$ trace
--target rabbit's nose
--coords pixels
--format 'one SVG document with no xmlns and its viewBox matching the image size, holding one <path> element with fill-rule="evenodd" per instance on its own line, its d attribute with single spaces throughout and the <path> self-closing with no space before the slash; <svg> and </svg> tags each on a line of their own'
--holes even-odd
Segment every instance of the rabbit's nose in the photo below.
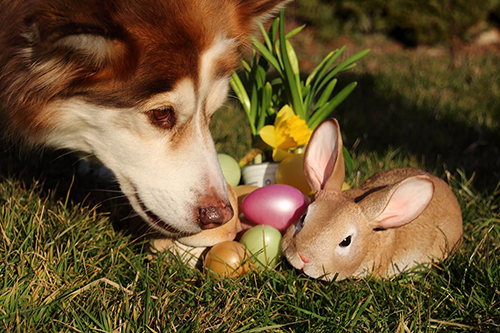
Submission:
<svg viewBox="0 0 500 333">
<path fill-rule="evenodd" d="M 304 255 L 300 254 L 299 255 L 300 259 L 305 263 L 309 263 L 309 261 Z"/>
</svg>

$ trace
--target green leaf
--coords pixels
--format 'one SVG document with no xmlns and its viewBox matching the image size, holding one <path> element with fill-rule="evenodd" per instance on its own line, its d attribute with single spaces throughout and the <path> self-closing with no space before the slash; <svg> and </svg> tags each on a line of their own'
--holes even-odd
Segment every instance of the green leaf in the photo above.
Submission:
<svg viewBox="0 0 500 333">
<path fill-rule="evenodd" d="M 314 113 L 307 123 L 308 126 L 313 130 L 325 119 L 329 116 L 334 109 L 353 91 L 357 84 L 357 82 L 352 82 L 339 92 L 335 97 Z"/>
<path fill-rule="evenodd" d="M 236 94 L 240 102 L 248 116 L 249 116 L 250 110 L 250 100 L 246 91 L 239 77 L 236 72 L 233 72 L 230 82 L 230 84 L 233 90 Z"/>
<path fill-rule="evenodd" d="M 276 18 L 273 22 L 270 28 L 268 34 L 269 38 L 273 43 L 276 39 L 277 33 L 278 32 L 279 22 L 279 18 Z"/>
<path fill-rule="evenodd" d="M 251 105 L 250 112 L 250 123 L 255 124 L 257 119 L 259 109 L 258 104 L 258 98 L 259 98 L 258 94 L 258 90 L 254 88 L 251 92 L 251 102 L 250 107 Z"/>
<path fill-rule="evenodd" d="M 261 32 L 263 36 L 267 47 L 270 52 L 272 52 L 273 46 L 272 48 L 272 43 L 269 36 L 264 27 L 262 23 L 259 22 L 258 25 Z"/>
<path fill-rule="evenodd" d="M 310 109 L 315 99 L 321 88 L 318 88 L 318 82 L 322 79 L 326 72 L 334 62 L 338 59 L 345 49 L 345 45 L 343 47 L 337 50 L 330 53 L 316 68 L 311 74 L 306 81 L 306 84 L 309 85 L 314 81 L 311 90 L 311 94 L 306 99 L 305 104 L 308 110 Z M 330 82 L 331 78 L 330 79 L 325 82 Z"/>
<path fill-rule="evenodd" d="M 290 63 L 292 71 L 295 75 L 298 75 L 299 73 L 299 69 L 298 60 L 294 49 L 290 42 L 287 39 L 286 43 L 287 47 L 287 53 Z"/>
<path fill-rule="evenodd" d="M 302 95 L 303 97 L 307 97 L 309 95 L 311 88 L 310 86 L 303 86 L 302 89 Z M 308 108 L 305 109 L 308 110 Z"/>
<path fill-rule="evenodd" d="M 337 79 L 333 79 L 325 89 L 316 103 L 315 108 L 315 109 L 319 109 L 324 106 L 324 105 L 328 100 L 330 98 L 333 91 L 336 85 L 337 81 Z"/>
<path fill-rule="evenodd" d="M 318 90 L 321 90 L 323 86 L 324 86 L 337 74 L 345 70 L 350 66 L 360 59 L 367 55 L 370 51 L 371 50 L 368 49 L 361 51 L 354 55 L 350 57 L 334 68 L 330 71 L 317 87 Z M 317 81 L 314 86 L 315 86 L 314 89 L 318 83 Z"/>
<path fill-rule="evenodd" d="M 258 49 L 263 57 L 278 71 L 278 73 L 282 74 L 281 68 L 278 62 L 278 61 L 270 51 L 259 41 L 255 38 L 251 37 L 254 47 Z"/>
<path fill-rule="evenodd" d="M 281 68 L 283 72 L 284 66 L 281 54 L 280 40 L 278 39 L 275 44 L 275 53 L 280 65 L 280 70 Z"/>
<path fill-rule="evenodd" d="M 345 49 L 344 45 L 341 49 L 330 52 L 320 63 L 313 71 L 308 77 L 306 81 L 306 85 L 310 85 L 312 82 L 316 77 L 321 70 L 322 72 L 326 69 L 342 54 Z"/>
<path fill-rule="evenodd" d="M 242 59 L 241 62 L 246 72 L 250 72 L 252 71 L 251 66 L 246 60 Z"/>
<path fill-rule="evenodd" d="M 268 81 L 262 90 L 261 106 L 260 110 L 261 110 L 258 124 L 256 128 L 257 133 L 259 133 L 260 129 L 265 125 L 266 118 L 269 114 L 268 111 L 270 107 L 272 91 L 272 87 Z"/>
<path fill-rule="evenodd" d="M 281 86 L 283 83 L 283 81 L 281 77 L 277 77 L 277 78 L 272 79 L 270 82 L 272 86 Z"/>
<path fill-rule="evenodd" d="M 255 66 L 255 71 L 254 76 L 255 80 L 254 85 L 257 90 L 260 90 L 265 85 L 266 79 L 266 71 L 260 66 Z"/>
<path fill-rule="evenodd" d="M 287 33 L 285 37 L 288 39 L 292 38 L 293 37 L 303 30 L 306 26 L 306 24 L 303 25 L 298 27 Z"/>
<path fill-rule="evenodd" d="M 284 11 L 280 11 L 280 17 L 279 40 L 281 45 L 280 52 L 282 58 L 284 70 L 283 76 L 289 96 L 291 100 L 292 107 L 296 114 L 300 116 L 302 119 L 306 120 L 306 116 L 303 107 L 302 100 L 301 91 L 298 87 L 295 75 L 293 71 L 290 59 L 288 55 L 288 51 L 287 42 L 285 35 L 284 28 L 285 30 L 284 21 Z"/>
</svg>

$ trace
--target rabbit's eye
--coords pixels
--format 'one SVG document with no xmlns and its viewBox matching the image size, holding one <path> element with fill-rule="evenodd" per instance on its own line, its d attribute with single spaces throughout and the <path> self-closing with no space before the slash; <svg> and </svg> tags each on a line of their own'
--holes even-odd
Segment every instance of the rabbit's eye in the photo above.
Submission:
<svg viewBox="0 0 500 333">
<path fill-rule="evenodd" d="M 295 223 L 296 227 L 295 232 L 293 236 L 294 237 L 302 230 L 304 223 L 304 219 L 305 221 L 306 214 L 303 214 L 300 218 L 298 222 Z"/>
<path fill-rule="evenodd" d="M 300 218 L 300 223 L 302 227 L 304 225 L 305 217 L 306 219 L 306 214 L 303 214 Z"/>
<path fill-rule="evenodd" d="M 344 238 L 340 244 L 339 245 L 339 246 L 344 247 L 346 247 L 350 245 L 351 243 L 351 236 L 347 236 L 349 237 Z"/>
</svg>

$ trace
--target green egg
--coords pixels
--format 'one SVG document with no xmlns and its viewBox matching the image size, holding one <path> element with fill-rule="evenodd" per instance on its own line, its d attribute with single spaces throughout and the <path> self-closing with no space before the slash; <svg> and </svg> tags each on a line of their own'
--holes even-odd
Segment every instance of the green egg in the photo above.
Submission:
<svg viewBox="0 0 500 333">
<path fill-rule="evenodd" d="M 237 161 L 232 157 L 226 154 L 217 154 L 220 166 L 226 181 L 233 187 L 238 186 L 241 176 L 241 171 Z"/>
<path fill-rule="evenodd" d="M 266 267 L 273 268 L 278 264 L 282 256 L 281 245 L 281 241 L 282 237 L 280 232 L 274 227 L 267 225 L 258 225 L 246 231 L 241 238 L 240 243 L 242 243 L 250 253 L 250 260 L 254 263 L 257 268 L 261 269 Z"/>
</svg>

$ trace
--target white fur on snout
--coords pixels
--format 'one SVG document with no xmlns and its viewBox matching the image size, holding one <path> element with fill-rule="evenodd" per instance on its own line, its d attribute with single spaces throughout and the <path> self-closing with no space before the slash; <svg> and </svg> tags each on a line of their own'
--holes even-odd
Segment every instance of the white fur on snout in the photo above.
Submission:
<svg viewBox="0 0 500 333">
<path fill-rule="evenodd" d="M 56 114 L 57 122 L 52 124 L 52 130 L 45 135 L 47 145 L 81 151 L 94 156 L 98 159 L 115 174 L 123 192 L 127 195 L 132 206 L 145 220 L 149 221 L 146 211 L 150 211 L 170 226 L 185 234 L 192 234 L 201 231 L 197 223 L 199 205 L 204 203 L 215 204 L 228 201 L 226 184 L 217 159 L 215 147 L 208 128 L 208 117 L 221 105 L 227 94 L 227 79 L 215 77 L 210 65 L 218 56 L 222 55 L 229 42 L 221 39 L 202 55 L 200 81 L 196 85 L 190 78 L 180 79 L 173 90 L 165 93 L 157 94 L 138 109 L 128 109 L 106 108 L 78 98 L 73 98 L 52 103 L 47 112 Z M 166 130 L 158 128 L 148 119 L 148 112 L 152 109 L 173 106 L 177 117 L 176 125 L 180 130 Z M 168 235 L 170 234 L 152 222 L 151 227 Z"/>
</svg>

